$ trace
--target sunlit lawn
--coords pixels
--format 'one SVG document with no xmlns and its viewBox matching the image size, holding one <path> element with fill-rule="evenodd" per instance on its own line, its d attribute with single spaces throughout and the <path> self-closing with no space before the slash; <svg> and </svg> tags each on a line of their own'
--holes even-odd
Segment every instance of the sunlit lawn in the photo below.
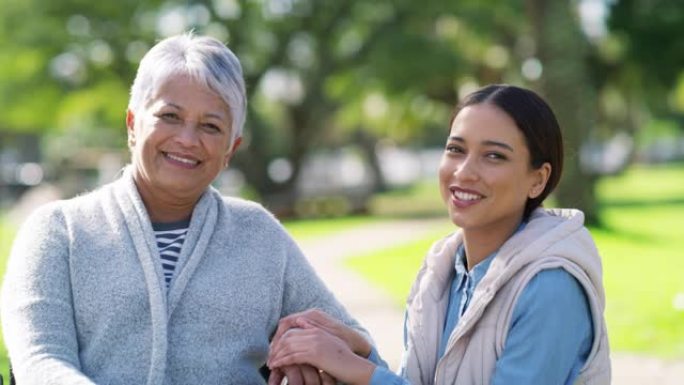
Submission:
<svg viewBox="0 0 684 385">
<path fill-rule="evenodd" d="M 598 186 L 599 195 L 604 207 L 602 213 L 604 227 L 591 229 L 603 259 L 607 306 L 606 314 L 612 349 L 622 351 L 646 352 L 671 357 L 684 357 L 684 165 L 653 167 L 635 167 L 619 177 L 604 178 Z M 350 266 L 388 290 L 399 306 L 403 304 L 406 294 L 426 251 L 435 240 L 447 234 L 450 229 L 446 228 L 429 237 L 367 255 L 353 257 L 347 261 Z"/>
<path fill-rule="evenodd" d="M 348 216 L 350 217 L 329 218 L 325 218 L 305 220 L 292 220 L 284 221 L 283 224 L 290 234 L 298 241 L 325 236 L 329 234 L 343 231 L 361 225 L 371 223 L 377 219 L 366 216 Z"/>
</svg>

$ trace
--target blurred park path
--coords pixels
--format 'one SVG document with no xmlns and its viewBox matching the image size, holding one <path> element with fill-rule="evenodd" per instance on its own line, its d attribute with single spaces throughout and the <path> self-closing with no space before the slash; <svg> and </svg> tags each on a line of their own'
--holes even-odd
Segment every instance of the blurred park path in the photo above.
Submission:
<svg viewBox="0 0 684 385">
<path fill-rule="evenodd" d="M 399 366 L 402 345 L 403 309 L 395 303 L 389 295 L 380 288 L 371 284 L 358 274 L 343 266 L 343 260 L 347 257 L 393 246 L 425 237 L 444 227 L 445 218 L 433 219 L 394 220 L 370 224 L 320 238 L 299 241 L 300 245 L 316 270 L 336 296 L 347 308 L 368 330 L 373 337 L 381 354 L 393 370 Z M 613 385 L 672 385 L 684 383 L 684 360 L 670 361 L 641 355 L 611 352 Z"/>
</svg>

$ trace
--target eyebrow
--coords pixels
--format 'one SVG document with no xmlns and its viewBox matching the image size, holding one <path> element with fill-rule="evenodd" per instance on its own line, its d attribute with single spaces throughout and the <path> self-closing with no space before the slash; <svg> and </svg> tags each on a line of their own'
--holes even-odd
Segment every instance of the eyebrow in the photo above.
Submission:
<svg viewBox="0 0 684 385">
<path fill-rule="evenodd" d="M 497 141 L 491 140 L 485 140 L 481 143 L 484 144 L 482 145 L 499 147 L 507 150 L 511 152 L 515 152 L 514 151 L 513 147 L 505 143 Z M 465 143 L 466 141 L 462 137 L 456 136 L 450 136 L 448 139 L 451 141 L 457 141 L 455 142 Z"/>
</svg>

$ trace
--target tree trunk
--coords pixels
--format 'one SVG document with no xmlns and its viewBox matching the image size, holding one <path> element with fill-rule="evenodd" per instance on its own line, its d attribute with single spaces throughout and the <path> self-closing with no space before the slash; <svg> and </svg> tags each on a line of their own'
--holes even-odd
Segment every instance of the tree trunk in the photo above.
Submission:
<svg viewBox="0 0 684 385">
<path fill-rule="evenodd" d="M 537 47 L 537 55 L 543 66 L 543 74 L 540 80 L 540 90 L 555 112 L 563 132 L 565 154 L 563 175 L 555 194 L 559 207 L 573 207 L 582 210 L 585 214 L 587 223 L 597 223 L 599 218 L 595 193 L 596 177 L 582 171 L 580 164 L 580 148 L 595 125 L 596 109 L 596 93 L 588 76 L 587 51 L 589 47 L 585 36 L 581 31 L 574 1 L 562 0 L 527 0 L 527 6 Z"/>
<path fill-rule="evenodd" d="M 379 140 L 371 133 L 369 131 L 359 127 L 353 134 L 353 140 L 359 147 L 368 164 L 373 175 L 373 192 L 377 193 L 381 192 L 385 192 L 389 190 L 386 179 L 382 170 L 376 149 Z"/>
</svg>

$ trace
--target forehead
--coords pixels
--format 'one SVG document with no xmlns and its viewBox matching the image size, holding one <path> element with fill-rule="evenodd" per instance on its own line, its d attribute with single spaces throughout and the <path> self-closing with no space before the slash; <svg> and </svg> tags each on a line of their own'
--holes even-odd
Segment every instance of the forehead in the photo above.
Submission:
<svg viewBox="0 0 684 385">
<path fill-rule="evenodd" d="M 155 89 L 151 90 L 146 104 L 172 104 L 183 109 L 196 109 L 228 116 L 230 111 L 228 106 L 220 96 L 201 81 L 194 79 L 188 75 L 173 75 L 164 78 L 157 82 Z"/>
<path fill-rule="evenodd" d="M 452 123 L 450 130 L 450 136 L 457 136 L 467 141 L 471 140 L 477 142 L 485 140 L 489 140 L 504 141 L 511 144 L 525 145 L 524 137 L 522 132 L 518 127 L 513 119 L 505 112 L 498 107 L 491 104 L 482 103 L 468 106 L 459 111 Z"/>
</svg>

